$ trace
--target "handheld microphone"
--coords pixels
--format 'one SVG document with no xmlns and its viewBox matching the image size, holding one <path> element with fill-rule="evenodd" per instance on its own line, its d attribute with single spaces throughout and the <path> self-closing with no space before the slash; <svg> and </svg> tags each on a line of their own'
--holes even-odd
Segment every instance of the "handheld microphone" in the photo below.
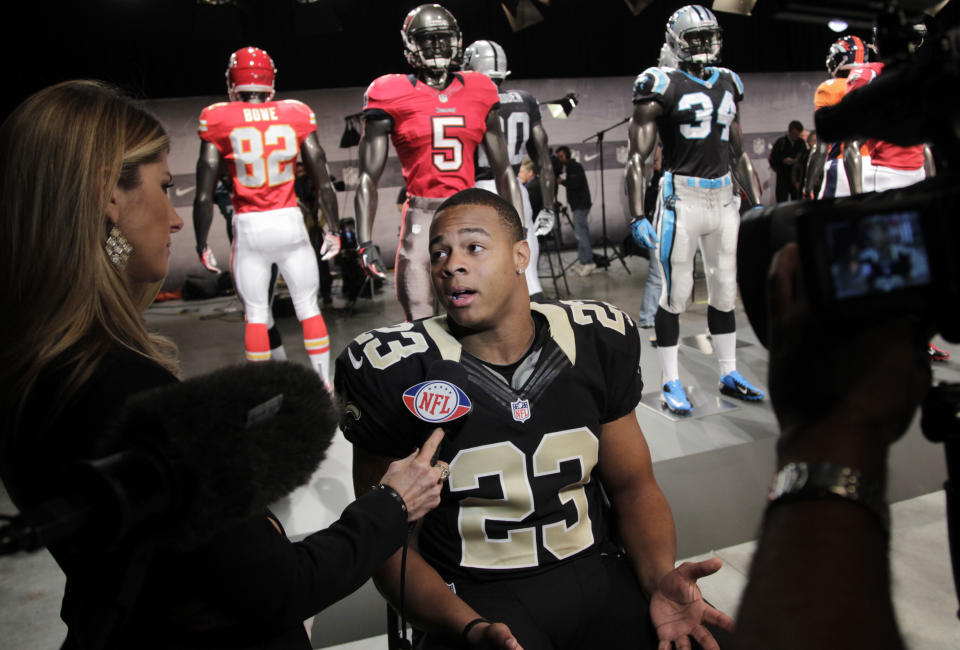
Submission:
<svg viewBox="0 0 960 650">
<path fill-rule="evenodd" d="M 105 448 L 121 450 L 108 456 L 78 463 L 65 472 L 60 498 L 31 508 L 0 531 L 0 554 L 36 548 L 69 540 L 71 544 L 115 544 L 140 527 L 149 527 L 149 535 L 182 546 L 190 546 L 262 510 L 308 480 L 325 455 L 336 429 L 337 412 L 320 376 L 308 368 L 286 361 L 236 366 L 136 395 L 126 403 L 119 419 L 104 435 Z"/>
</svg>

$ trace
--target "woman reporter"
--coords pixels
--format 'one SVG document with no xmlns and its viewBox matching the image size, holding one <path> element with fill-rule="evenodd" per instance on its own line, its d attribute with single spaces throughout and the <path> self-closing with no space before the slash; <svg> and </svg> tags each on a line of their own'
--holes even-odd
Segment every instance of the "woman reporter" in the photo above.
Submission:
<svg viewBox="0 0 960 650">
<path fill-rule="evenodd" d="M 0 304 L 3 347 L 0 359 L 0 390 L 4 396 L 0 434 L 0 476 L 17 506 L 24 512 L 51 496 L 60 469 L 75 460 L 107 454 L 101 434 L 133 394 L 177 381 L 176 347 L 170 341 L 148 333 L 143 316 L 168 270 L 171 236 L 184 226 L 166 194 L 173 181 L 167 163 L 169 139 L 158 121 L 116 90 L 97 81 L 69 81 L 39 91 L 18 107 L 0 127 Z M 409 521 L 418 519 L 439 502 L 441 468 L 429 465 L 440 436 L 437 432 L 418 453 L 391 465 L 381 482 L 388 486 L 350 504 L 336 524 L 297 543 L 289 542 L 267 510 L 211 537 L 201 545 L 179 550 L 136 535 L 92 552 L 64 542 L 50 550 L 68 577 L 61 615 L 69 628 L 64 648 L 210 648 L 231 647 L 310 648 L 302 621 L 360 586 L 379 564 L 402 545 Z M 331 406 L 329 420 L 317 426 L 334 427 L 337 417 Z"/>
</svg>

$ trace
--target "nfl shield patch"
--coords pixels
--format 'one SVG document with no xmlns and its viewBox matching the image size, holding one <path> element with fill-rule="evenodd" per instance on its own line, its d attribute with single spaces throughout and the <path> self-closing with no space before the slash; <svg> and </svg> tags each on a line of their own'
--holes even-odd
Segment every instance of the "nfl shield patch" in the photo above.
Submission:
<svg viewBox="0 0 960 650">
<path fill-rule="evenodd" d="M 453 383 L 442 380 L 430 380 L 414 385 L 405 391 L 402 398 L 404 403 L 410 412 L 418 418 L 424 421 L 438 424 L 455 420 L 469 413 L 472 407 L 470 400 L 464 392 Z"/>
<path fill-rule="evenodd" d="M 530 409 L 529 400 L 523 399 L 519 399 L 511 403 L 513 419 L 518 422 L 524 422 L 530 418 Z"/>
</svg>

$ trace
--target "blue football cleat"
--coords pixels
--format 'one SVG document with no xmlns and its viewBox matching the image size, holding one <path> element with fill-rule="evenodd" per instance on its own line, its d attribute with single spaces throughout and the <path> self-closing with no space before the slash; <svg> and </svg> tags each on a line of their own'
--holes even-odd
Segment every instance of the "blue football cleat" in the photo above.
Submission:
<svg viewBox="0 0 960 650">
<path fill-rule="evenodd" d="M 663 405 L 672 412 L 679 415 L 690 415 L 692 412 L 692 407 L 686 395 L 684 388 L 679 380 L 671 380 L 662 386 L 661 396 Z"/>
<path fill-rule="evenodd" d="M 725 395 L 748 401 L 761 401 L 764 397 L 764 392 L 750 384 L 738 371 L 733 371 L 728 374 L 720 378 L 719 388 L 721 393 Z"/>
</svg>

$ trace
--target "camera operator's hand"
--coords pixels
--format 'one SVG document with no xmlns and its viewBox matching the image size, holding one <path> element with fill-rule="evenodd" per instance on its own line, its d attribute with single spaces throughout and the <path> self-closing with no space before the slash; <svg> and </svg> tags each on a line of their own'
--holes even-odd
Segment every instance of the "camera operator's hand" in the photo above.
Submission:
<svg viewBox="0 0 960 650">
<path fill-rule="evenodd" d="M 770 338 L 769 388 L 774 408 L 782 430 L 779 446 L 780 462 L 825 460 L 859 469 L 867 475 L 879 478 L 885 475 L 886 448 L 904 433 L 915 411 L 930 385 L 930 371 L 925 348 L 926 337 L 918 323 L 905 317 L 895 317 L 854 329 L 830 328 L 811 311 L 803 285 L 797 244 L 789 244 L 777 253 L 772 263 L 768 282 Z"/>
<path fill-rule="evenodd" d="M 428 512 L 440 504 L 440 496 L 444 481 L 449 474 L 449 467 L 442 462 L 431 465 L 444 434 L 442 429 L 437 427 L 420 449 L 416 450 L 407 457 L 391 462 L 380 483 L 391 487 L 402 497 L 408 512 L 408 521 L 412 522 L 420 519 Z"/>
</svg>

